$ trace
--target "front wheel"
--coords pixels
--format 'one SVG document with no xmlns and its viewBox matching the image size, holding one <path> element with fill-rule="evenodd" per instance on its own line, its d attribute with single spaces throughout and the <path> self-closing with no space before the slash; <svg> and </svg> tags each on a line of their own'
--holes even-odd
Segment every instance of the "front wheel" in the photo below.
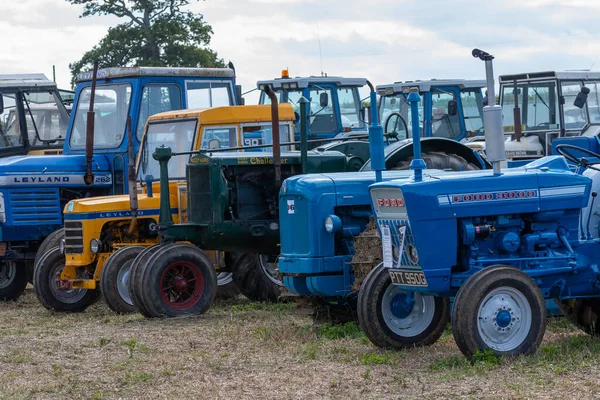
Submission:
<svg viewBox="0 0 600 400">
<path fill-rule="evenodd" d="M 442 334 L 449 319 L 449 299 L 404 291 L 392 283 L 388 270 L 383 264 L 379 264 L 367 275 L 360 289 L 358 297 L 358 316 L 360 327 L 372 343 L 382 348 L 401 349 L 413 347 L 430 345 L 436 342 Z"/>
<path fill-rule="evenodd" d="M 455 298 L 452 316 L 452 327 L 455 340 L 462 353 L 470 360 L 478 350 L 484 351 L 490 350 L 499 356 L 515 356 L 534 353 L 542 341 L 546 325 L 546 312 L 545 301 L 537 284 L 521 270 L 506 265 L 497 265 L 484 268 L 473 275 L 462 285 Z"/>
<path fill-rule="evenodd" d="M 27 277 L 27 270 L 26 265 L 11 261 L 0 261 L 0 300 L 15 300 L 22 295 L 28 282 Z"/>
<path fill-rule="evenodd" d="M 568 320 L 583 331 L 593 336 L 600 336 L 600 298 L 578 298 L 559 301 L 561 300 L 555 300 L 556 303 L 559 309 Z"/>
<path fill-rule="evenodd" d="M 33 281 L 34 279 L 34 292 L 41 303 L 46 309 L 62 312 L 82 312 L 97 300 L 99 294 L 98 290 L 78 289 L 63 290 L 58 287 L 60 281 L 60 277 L 65 265 L 65 257 L 60 251 L 59 247 L 54 247 L 45 253 L 39 260 L 35 267 Z"/>
</svg>

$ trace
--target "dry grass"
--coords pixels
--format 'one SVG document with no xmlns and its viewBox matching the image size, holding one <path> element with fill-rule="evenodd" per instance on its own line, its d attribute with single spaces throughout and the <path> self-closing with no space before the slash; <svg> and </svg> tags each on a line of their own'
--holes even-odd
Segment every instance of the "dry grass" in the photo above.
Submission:
<svg viewBox="0 0 600 400">
<path fill-rule="evenodd" d="M 365 229 L 354 241 L 354 254 L 350 264 L 352 265 L 355 278 L 352 289 L 358 291 L 364 279 L 372 269 L 382 262 L 382 245 L 377 226 L 373 218 L 371 217 Z"/>
<path fill-rule="evenodd" d="M 534 356 L 502 361 L 484 354 L 475 365 L 467 363 L 455 346 L 449 329 L 433 347 L 398 352 L 382 351 L 373 347 L 354 324 L 314 326 L 310 309 L 298 304 L 263 305 L 241 300 L 216 306 L 206 316 L 174 320 L 146 320 L 137 315 L 115 316 L 101 303 L 78 315 L 62 315 L 49 312 L 40 306 L 29 289 L 27 295 L 18 302 L 2 304 L 0 315 L 0 398 L 55 398 L 159 398 L 232 399 L 339 398 L 350 399 L 377 398 L 410 399 L 471 398 L 508 399 L 527 398 L 586 399 L 600 396 L 600 343 L 575 330 L 562 320 L 552 322 L 541 350 Z"/>
</svg>

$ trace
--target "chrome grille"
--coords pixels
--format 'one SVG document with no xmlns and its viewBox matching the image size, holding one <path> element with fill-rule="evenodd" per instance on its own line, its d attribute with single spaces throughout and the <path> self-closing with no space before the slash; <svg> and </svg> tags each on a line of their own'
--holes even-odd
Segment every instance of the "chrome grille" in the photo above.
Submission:
<svg viewBox="0 0 600 400">
<path fill-rule="evenodd" d="M 83 227 L 82 222 L 76 221 L 65 221 L 64 225 L 65 237 L 65 254 L 81 254 L 84 252 L 83 233 Z"/>
</svg>

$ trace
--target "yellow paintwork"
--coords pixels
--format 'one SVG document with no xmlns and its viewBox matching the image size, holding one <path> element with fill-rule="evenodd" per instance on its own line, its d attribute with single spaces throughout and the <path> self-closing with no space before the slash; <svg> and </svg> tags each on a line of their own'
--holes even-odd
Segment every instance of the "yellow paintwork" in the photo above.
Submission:
<svg viewBox="0 0 600 400">
<path fill-rule="evenodd" d="M 90 241 L 95 238 L 100 238 L 103 229 L 107 223 L 129 223 L 131 219 L 130 215 L 126 215 L 130 210 L 129 195 L 117 195 L 73 200 L 65 206 L 64 214 L 107 213 L 96 219 L 82 219 L 84 250 L 83 254 L 65 254 L 65 267 L 62 272 L 61 279 L 70 281 L 74 288 L 96 289 L 101 276 L 102 268 L 111 253 L 92 254 L 89 248 Z M 238 126 L 238 145 L 242 146 L 242 124 L 271 122 L 271 105 L 251 105 L 249 106 L 231 106 L 206 109 L 179 110 L 156 114 L 149 117 L 147 124 L 153 121 L 198 118 L 196 140 L 193 147 L 198 150 L 202 142 L 202 135 L 204 128 L 212 126 Z M 171 210 L 178 210 L 172 214 L 175 223 L 187 221 L 187 188 L 185 182 L 173 182 L 169 185 Z M 138 200 L 139 220 L 149 218 L 158 223 L 158 210 L 160 206 L 159 182 L 153 184 L 153 197 L 148 197 L 144 189 L 138 187 Z M 159 242 L 158 237 L 151 237 L 124 238 L 125 240 L 113 242 L 114 247 L 133 245 L 148 246 Z M 294 123 L 295 117 L 292 106 L 288 103 L 278 104 L 280 123 Z M 89 266 L 94 269 L 94 278 L 87 280 L 77 278 L 77 269 Z M 157 210 L 149 215 L 144 215 L 143 210 Z M 137 166 L 140 162 L 140 154 L 138 154 Z"/>
</svg>

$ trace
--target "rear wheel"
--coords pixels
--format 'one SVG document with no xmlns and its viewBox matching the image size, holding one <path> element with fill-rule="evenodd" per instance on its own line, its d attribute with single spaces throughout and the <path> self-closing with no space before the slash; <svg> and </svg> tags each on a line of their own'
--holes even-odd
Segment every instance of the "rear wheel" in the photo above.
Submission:
<svg viewBox="0 0 600 400">
<path fill-rule="evenodd" d="M 387 268 L 380 264 L 370 272 L 363 282 L 358 298 L 358 317 L 361 328 L 370 341 L 379 347 L 397 349 L 430 345 L 436 342 L 442 334 L 449 319 L 449 299 L 416 293 L 408 293 L 392 283 Z"/>
<path fill-rule="evenodd" d="M 556 299 L 556 304 L 565 317 L 576 326 L 592 336 L 600 336 L 600 328 L 599 324 L 600 310 L 600 298 L 579 298 L 560 301 Z"/>
<path fill-rule="evenodd" d="M 283 285 L 279 275 L 276 261 L 265 255 L 247 254 L 243 254 L 234 262 L 233 273 L 234 281 L 244 295 L 251 300 L 256 301 L 269 301 L 274 302 L 278 300 L 281 295 L 281 289 Z"/>
<path fill-rule="evenodd" d="M 462 353 L 470 360 L 478 349 L 482 351 L 490 350 L 499 356 L 515 356 L 534 353 L 542 341 L 546 325 L 546 314 L 545 301 L 537 284 L 528 276 L 520 270 L 509 266 L 498 265 L 484 268 L 473 275 L 461 286 L 455 298 L 452 316 L 452 327 L 455 340 Z"/>
<path fill-rule="evenodd" d="M 108 306 L 115 312 L 122 314 L 135 312 L 136 310 L 131 299 L 128 288 L 128 284 L 130 277 L 131 267 L 134 260 L 145 248 L 141 246 L 128 246 L 119 249 L 110 256 L 103 267 L 100 283 L 101 292 Z"/>
<path fill-rule="evenodd" d="M 0 261 L 0 300 L 15 300 L 22 295 L 27 285 L 27 272 L 26 265 L 13 261 Z"/>
<path fill-rule="evenodd" d="M 34 273 L 34 291 L 39 300 L 46 309 L 62 312 L 82 312 L 97 300 L 99 294 L 98 290 L 78 289 L 63 290 L 58 287 L 60 281 L 60 277 L 65 265 L 65 258 L 57 246 L 48 251 L 41 257 L 36 265 Z"/>
<path fill-rule="evenodd" d="M 449 154 L 442 152 L 423 152 L 422 157 L 428 169 L 434 169 L 458 171 L 479 170 L 479 167 L 470 163 L 462 157 L 455 154 Z M 410 157 L 406 160 L 399 161 L 392 169 L 397 170 L 408 170 L 413 157 Z"/>
<path fill-rule="evenodd" d="M 203 314 L 209 309 L 216 295 L 217 287 L 217 279 L 213 264 L 206 254 L 195 246 L 186 244 L 173 244 L 159 248 L 145 264 L 138 267 L 143 269 L 143 292 L 138 294 L 151 317 L 174 317 L 193 314 Z"/>
</svg>

